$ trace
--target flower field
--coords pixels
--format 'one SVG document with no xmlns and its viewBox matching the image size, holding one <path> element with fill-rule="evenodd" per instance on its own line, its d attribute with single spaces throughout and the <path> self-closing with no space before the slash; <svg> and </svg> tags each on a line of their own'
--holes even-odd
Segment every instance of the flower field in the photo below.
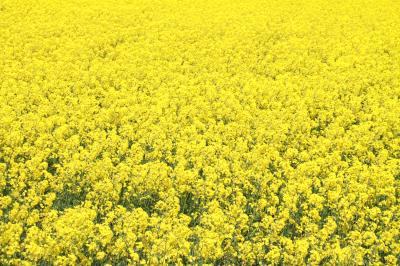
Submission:
<svg viewBox="0 0 400 266">
<path fill-rule="evenodd" d="M 70 0 L 0 0 L 0 265 L 400 265 L 400 2 L 395 0 L 300 1 L 292 0 Z"/>
</svg>

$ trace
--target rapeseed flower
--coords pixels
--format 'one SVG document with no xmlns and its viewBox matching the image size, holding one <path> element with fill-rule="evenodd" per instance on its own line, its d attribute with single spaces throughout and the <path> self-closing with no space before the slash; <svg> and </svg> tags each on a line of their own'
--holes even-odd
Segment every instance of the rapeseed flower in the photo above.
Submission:
<svg viewBox="0 0 400 266">
<path fill-rule="evenodd" d="M 63 2 L 59 0 L 1 0 L 0 6 L 0 265 L 187 265 L 398 265 L 400 250 L 399 192 L 400 182 L 400 3 L 390 0 L 306 1 L 284 0 L 218 0 L 214 1 L 162 0 L 88 0 Z"/>
</svg>

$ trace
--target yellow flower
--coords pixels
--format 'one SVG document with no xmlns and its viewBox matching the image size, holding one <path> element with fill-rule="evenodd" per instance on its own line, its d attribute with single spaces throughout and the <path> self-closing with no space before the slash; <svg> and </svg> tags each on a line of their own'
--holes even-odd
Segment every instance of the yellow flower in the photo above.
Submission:
<svg viewBox="0 0 400 266">
<path fill-rule="evenodd" d="M 58 0 L 1 0 L 0 8 L 0 265 L 94 265 L 180 265 L 191 264 L 258 265 L 381 264 L 396 265 L 400 251 L 398 215 L 399 211 L 400 119 L 399 17 L 400 3 L 396 1 L 325 1 L 263 0 L 175 1 L 136 0 L 128 1 L 94 0 L 62 2 Z"/>
</svg>

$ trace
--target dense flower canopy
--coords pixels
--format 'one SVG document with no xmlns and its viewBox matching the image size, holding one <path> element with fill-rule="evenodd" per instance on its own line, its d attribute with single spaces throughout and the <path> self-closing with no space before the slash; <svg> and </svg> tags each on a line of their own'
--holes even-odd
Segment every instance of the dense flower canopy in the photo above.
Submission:
<svg viewBox="0 0 400 266">
<path fill-rule="evenodd" d="M 400 259 L 400 2 L 393 0 L 304 1 L 286 0 L 70 0 L 0 0 L 0 265 L 163 265 L 167 264 L 264 265 L 399 265 Z"/>
</svg>

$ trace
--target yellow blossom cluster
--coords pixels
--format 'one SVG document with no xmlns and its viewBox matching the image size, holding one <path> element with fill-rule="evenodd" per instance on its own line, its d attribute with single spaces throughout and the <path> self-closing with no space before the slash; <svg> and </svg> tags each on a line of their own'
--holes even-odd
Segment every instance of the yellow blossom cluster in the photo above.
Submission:
<svg viewBox="0 0 400 266">
<path fill-rule="evenodd" d="M 307 0 L 69 0 L 0 0 L 0 265 L 340 265 L 400 265 L 400 2 L 395 0 Z"/>
</svg>

